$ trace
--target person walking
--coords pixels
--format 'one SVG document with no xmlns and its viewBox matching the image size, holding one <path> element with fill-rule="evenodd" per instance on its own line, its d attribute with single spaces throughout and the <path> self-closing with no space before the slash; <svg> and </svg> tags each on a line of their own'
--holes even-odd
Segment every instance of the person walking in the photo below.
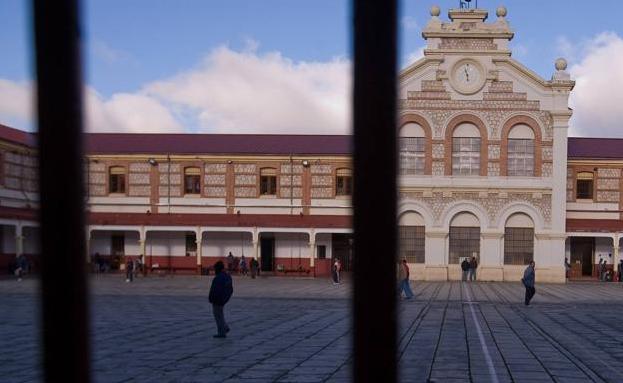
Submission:
<svg viewBox="0 0 623 383">
<path fill-rule="evenodd" d="M 258 262 L 255 258 L 252 258 L 250 262 L 251 274 L 251 278 L 254 279 L 255 279 L 256 275 L 257 275 L 259 263 Z"/>
<path fill-rule="evenodd" d="M 338 257 L 337 262 L 337 283 L 340 284 L 341 284 L 341 272 L 342 266 L 341 261 Z"/>
<path fill-rule="evenodd" d="M 472 257 L 469 266 L 469 280 L 471 281 L 475 281 L 476 279 L 476 270 L 478 266 L 478 261 L 477 263 L 476 257 Z"/>
<path fill-rule="evenodd" d="M 535 293 L 535 262 L 531 261 L 527 268 L 525 269 L 523 278 L 521 280 L 524 285 L 526 290 L 525 293 L 525 304 L 527 307 L 530 303 L 530 300 L 534 297 Z"/>
<path fill-rule="evenodd" d="M 571 264 L 570 264 L 568 259 L 565 256 L 565 265 L 566 279 L 569 279 L 571 268 Z"/>
<path fill-rule="evenodd" d="M 217 338 L 226 338 L 226 334 L 231 330 L 225 320 L 224 313 L 224 306 L 230 299 L 233 293 L 233 285 L 231 276 L 226 272 L 224 270 L 224 265 L 222 261 L 218 261 L 214 266 L 215 276 L 212 282 L 209 294 L 209 301 L 212 305 L 213 313 L 217 328 L 217 333 L 212 337 Z"/>
<path fill-rule="evenodd" d="M 15 276 L 17 277 L 17 281 L 21 283 L 23 275 L 27 272 L 28 266 L 28 262 L 26 258 L 23 254 L 20 254 L 20 255 L 16 257 L 15 266 L 16 266 L 15 271 Z"/>
<path fill-rule="evenodd" d="M 618 280 L 619 282 L 623 282 L 623 259 L 620 259 L 618 266 Z"/>
<path fill-rule="evenodd" d="M 604 260 L 601 258 L 600 258 L 598 266 L 598 272 L 599 280 L 603 282 L 605 279 L 605 260 Z"/>
<path fill-rule="evenodd" d="M 240 267 L 240 271 L 243 276 L 246 276 L 248 273 L 247 264 L 246 259 L 244 255 L 242 255 L 240 261 L 239 265 Z"/>
<path fill-rule="evenodd" d="M 339 276 L 338 271 L 339 263 L 337 258 L 335 258 L 332 267 L 331 272 L 332 276 L 333 284 L 336 285 L 339 283 Z"/>
<path fill-rule="evenodd" d="M 410 271 L 406 259 L 403 259 L 399 266 L 399 273 L 398 277 L 399 283 L 399 295 L 401 298 L 403 291 L 405 294 L 405 299 L 412 299 L 414 295 L 410 287 L 409 280 L 410 275 Z"/>
<path fill-rule="evenodd" d="M 464 258 L 461 264 L 462 274 L 462 281 L 467 281 L 469 271 L 470 267 L 470 263 L 467 258 Z"/>
<path fill-rule="evenodd" d="M 227 257 L 227 269 L 229 273 L 233 272 L 234 264 L 234 257 L 232 253 L 230 251 Z"/>
<path fill-rule="evenodd" d="M 131 282 L 133 281 L 134 271 L 134 263 L 132 259 L 128 257 L 127 261 L 126 262 L 126 282 Z"/>
</svg>

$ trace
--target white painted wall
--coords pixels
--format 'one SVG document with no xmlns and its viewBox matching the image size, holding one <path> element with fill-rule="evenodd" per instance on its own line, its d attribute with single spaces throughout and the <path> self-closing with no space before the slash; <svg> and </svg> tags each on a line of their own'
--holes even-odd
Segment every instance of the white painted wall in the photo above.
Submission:
<svg viewBox="0 0 623 383">
<path fill-rule="evenodd" d="M 40 228 L 28 227 L 23 227 L 22 232 L 24 237 L 23 242 L 23 252 L 26 254 L 40 254 L 39 229 Z"/>
<path fill-rule="evenodd" d="M 100 231 L 92 231 L 89 246 L 89 254 L 94 255 L 92 254 L 98 253 L 104 255 L 110 255 L 112 251 L 112 235 L 124 234 L 125 237 L 124 242 L 124 251 L 125 255 L 139 255 L 140 251 L 139 236 L 138 232 Z"/>
<path fill-rule="evenodd" d="M 202 257 L 225 257 L 231 251 L 234 256 L 239 257 L 244 253 L 246 258 L 253 257 L 253 250 L 252 237 L 251 233 L 227 232 L 208 232 L 204 234 L 202 248 Z"/>
<path fill-rule="evenodd" d="M 185 244 L 185 232 L 147 232 L 146 252 L 146 256 L 185 256 L 186 249 Z M 126 241 L 126 250 L 128 245 Z M 138 245 L 138 237 L 136 240 Z"/>
<path fill-rule="evenodd" d="M 610 238 L 600 237 L 595 237 L 595 257 L 594 262 L 598 264 L 600 257 L 606 260 L 608 264 L 613 264 L 613 260 L 614 254 L 612 245 L 614 241 Z"/>
<path fill-rule="evenodd" d="M 295 259 L 302 258 L 309 258 L 310 255 L 309 250 L 309 235 L 302 233 L 275 233 L 275 258 L 291 258 Z"/>
<path fill-rule="evenodd" d="M 321 246 L 326 246 L 326 259 L 332 259 L 332 235 L 327 233 L 321 233 L 316 235 L 316 247 Z M 316 258 L 318 253 L 316 251 Z"/>
<path fill-rule="evenodd" d="M 1 225 L 0 227 L 2 230 L 2 253 L 15 253 L 16 251 L 15 226 Z"/>
</svg>

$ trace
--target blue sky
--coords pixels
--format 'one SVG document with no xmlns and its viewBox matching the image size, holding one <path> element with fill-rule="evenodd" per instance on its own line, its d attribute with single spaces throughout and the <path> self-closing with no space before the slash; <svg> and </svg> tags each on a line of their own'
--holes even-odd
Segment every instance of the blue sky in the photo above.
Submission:
<svg viewBox="0 0 623 383">
<path fill-rule="evenodd" d="M 209 73 L 207 92 L 225 92 L 228 84 L 244 82 L 244 78 L 219 76 L 215 68 L 226 69 L 228 65 L 255 73 L 253 79 L 271 75 L 278 82 L 282 72 L 290 76 L 288 90 L 304 89 L 297 94 L 302 101 L 325 96 L 329 99 L 346 93 L 334 88 L 338 86 L 348 87 L 348 80 L 338 79 L 338 72 L 346 70 L 350 56 L 350 2 L 342 0 L 183 0 L 89 0 L 84 3 L 86 81 L 94 95 L 94 114 L 110 115 L 99 129 L 120 130 L 131 109 L 145 107 L 160 119 L 143 123 L 152 126 L 164 120 L 162 129 L 181 129 L 185 131 L 221 131 L 235 128 L 237 124 L 254 125 L 231 117 L 235 111 L 215 109 L 215 104 L 222 105 L 228 100 L 214 100 L 201 104 L 188 99 L 197 94 L 191 82 L 206 77 L 194 75 Z M 507 18 L 515 31 L 513 56 L 547 79 L 552 75 L 554 59 L 562 55 L 568 56 L 570 67 L 583 64 L 591 53 L 589 48 L 599 36 L 609 32 L 608 49 L 623 35 L 623 6 L 615 0 L 583 3 L 555 0 L 537 2 L 511 0 L 503 3 L 509 9 Z M 0 47 L 4 53 L 0 65 L 0 80 L 19 87 L 32 80 L 29 1 L 20 0 L 1 0 L 0 5 Z M 459 1 L 427 1 L 403 0 L 401 10 L 401 63 L 424 45 L 420 30 L 430 18 L 429 9 L 435 3 L 442 8 L 442 19 L 447 19 L 447 9 L 458 6 Z M 31 129 L 32 123 L 3 111 L 0 105 L 0 122 Z M 246 86 L 248 91 L 240 96 L 241 104 L 249 104 L 252 100 L 253 86 L 272 87 L 266 79 Z M 480 0 L 478 5 L 489 10 L 491 19 L 495 19 L 495 8 L 503 2 Z M 287 126 L 269 118 L 252 129 L 270 129 L 271 124 Z M 332 108 L 326 102 L 314 101 L 310 109 Z M 294 76 L 308 76 L 306 80 L 297 80 Z M 173 85 L 185 81 L 183 89 Z M 263 92 L 258 87 L 257 94 L 262 98 Z M 335 126 L 348 122 L 343 118 Z M 170 98 L 165 92 L 177 95 Z M 303 94 L 308 87 L 311 93 Z M 316 121 L 317 125 L 327 121 Z"/>
</svg>

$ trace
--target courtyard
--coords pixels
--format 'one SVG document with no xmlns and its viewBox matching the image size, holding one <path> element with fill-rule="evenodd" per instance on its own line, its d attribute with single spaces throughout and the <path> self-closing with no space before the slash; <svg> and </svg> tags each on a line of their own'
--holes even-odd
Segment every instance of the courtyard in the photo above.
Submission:
<svg viewBox="0 0 623 383">
<path fill-rule="evenodd" d="M 352 287 L 348 281 L 337 286 L 324 279 L 268 278 L 234 278 L 235 295 L 226 308 L 226 316 L 232 329 L 227 339 L 214 339 L 215 327 L 207 298 L 211 277 L 185 276 L 140 278 L 129 284 L 119 275 L 99 275 L 91 278 L 92 362 L 93 382 L 350 382 L 351 354 L 349 295 Z M 401 382 L 623 382 L 623 334 L 620 314 L 623 310 L 623 286 L 613 283 L 537 284 L 537 294 L 530 307 L 523 306 L 523 287 L 518 283 L 411 282 L 417 299 L 401 301 L 399 308 L 400 327 L 397 348 Z M 5 382 L 40 382 L 38 283 L 33 278 L 19 282 L 3 278 L 0 282 L 0 381 Z"/>
</svg>

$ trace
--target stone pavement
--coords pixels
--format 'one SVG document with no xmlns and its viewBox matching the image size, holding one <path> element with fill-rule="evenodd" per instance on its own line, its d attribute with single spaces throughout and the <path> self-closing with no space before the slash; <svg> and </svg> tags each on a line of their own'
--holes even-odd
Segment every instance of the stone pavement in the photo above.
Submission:
<svg viewBox="0 0 623 383">
<path fill-rule="evenodd" d="M 336 286 L 323 279 L 260 278 L 255 280 L 235 277 L 235 297 L 226 308 L 226 316 L 232 329 L 227 339 L 212 339 L 215 328 L 207 298 L 211 277 L 184 276 L 139 278 L 133 283 L 126 283 L 118 274 L 92 277 L 92 322 L 93 374 L 95 382 L 346 382 L 351 377 L 349 282 Z M 399 358 L 402 382 L 623 382 L 623 287 L 614 283 L 600 284 L 537 285 L 537 294 L 531 306 L 522 305 L 523 287 L 517 283 L 414 282 L 416 300 L 400 302 Z M 0 382 L 40 382 L 38 335 L 39 312 L 36 280 L 2 279 L 0 283 Z"/>
</svg>

